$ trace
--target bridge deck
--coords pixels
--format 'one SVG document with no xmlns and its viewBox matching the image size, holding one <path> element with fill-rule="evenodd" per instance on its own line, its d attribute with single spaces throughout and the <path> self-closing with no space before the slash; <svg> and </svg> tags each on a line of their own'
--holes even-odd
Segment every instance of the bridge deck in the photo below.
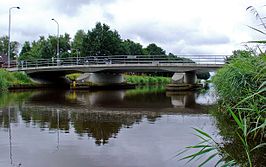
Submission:
<svg viewBox="0 0 266 167">
<path fill-rule="evenodd" d="M 224 61 L 226 56 L 202 56 L 178 57 L 158 56 L 130 55 L 125 56 L 102 56 L 96 57 L 94 56 L 78 58 L 79 57 L 60 59 L 55 61 L 54 59 L 43 59 L 31 61 L 23 61 L 15 68 L 11 68 L 7 70 L 12 71 L 24 71 L 29 74 L 33 73 L 50 72 L 59 72 L 63 73 L 80 72 L 87 72 L 91 73 L 100 72 L 120 72 L 118 73 L 127 72 L 176 72 L 199 71 L 213 71 L 220 68 L 224 65 Z"/>
</svg>

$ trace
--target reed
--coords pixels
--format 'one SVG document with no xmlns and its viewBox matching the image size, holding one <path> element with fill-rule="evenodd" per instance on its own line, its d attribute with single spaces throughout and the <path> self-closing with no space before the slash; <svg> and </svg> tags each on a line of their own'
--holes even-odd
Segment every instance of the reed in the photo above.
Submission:
<svg viewBox="0 0 266 167">
<path fill-rule="evenodd" d="M 198 129 L 194 129 L 201 135 L 196 135 L 203 140 L 202 143 L 192 146 L 187 147 L 186 149 L 191 149 L 200 148 L 200 150 L 193 154 L 184 157 L 181 159 L 188 159 L 190 161 L 196 158 L 200 155 L 206 154 L 214 150 L 217 152 L 211 155 L 202 163 L 198 166 L 204 165 L 216 156 L 221 157 L 217 164 L 221 166 L 232 166 L 237 164 L 239 166 L 258 166 L 266 161 L 264 154 L 266 150 L 266 134 L 265 132 L 266 122 L 266 55 L 264 54 L 256 55 L 254 52 L 240 51 L 236 51 L 229 63 L 219 70 L 212 80 L 214 83 L 220 99 L 219 104 L 219 108 L 216 112 L 216 116 L 225 115 L 226 122 L 230 122 L 232 132 L 229 140 L 219 144 L 214 141 L 209 134 Z M 236 153 L 229 148 L 235 147 L 235 143 L 239 144 L 238 153 Z M 213 141 L 210 145 L 209 141 Z"/>
</svg>

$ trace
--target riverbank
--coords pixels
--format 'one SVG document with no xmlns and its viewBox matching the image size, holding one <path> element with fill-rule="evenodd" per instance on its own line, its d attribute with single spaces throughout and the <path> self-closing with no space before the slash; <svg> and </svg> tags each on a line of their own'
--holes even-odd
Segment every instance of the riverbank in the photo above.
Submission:
<svg viewBox="0 0 266 167">
<path fill-rule="evenodd" d="M 104 89 L 102 90 L 109 89 L 131 89 L 135 88 L 136 85 L 165 85 L 171 82 L 171 78 L 169 77 L 152 76 L 142 75 L 123 75 L 124 79 L 124 81 L 123 83 L 107 84 L 97 84 L 90 82 L 81 82 L 77 81 L 78 79 L 81 75 L 80 73 L 74 73 L 72 74 L 66 75 L 66 78 L 71 82 L 70 84 L 70 88 L 73 89 Z"/>
<path fill-rule="evenodd" d="M 187 147 L 187 149 L 197 150 L 192 154 L 182 158 L 185 159 L 195 159 L 202 155 L 207 153 L 211 155 L 207 160 L 203 162 L 200 166 L 208 162 L 219 154 L 219 160 L 217 165 L 221 164 L 225 166 L 264 166 L 266 163 L 266 135 L 265 131 L 266 123 L 266 110 L 265 106 L 266 102 L 266 54 L 257 55 L 256 53 L 249 51 L 235 51 L 233 56 L 231 56 L 226 65 L 218 71 L 212 80 L 214 84 L 219 97 L 218 106 L 212 111 L 212 115 L 216 118 L 218 127 L 220 131 L 219 133 L 222 137 L 222 141 L 218 142 L 210 136 L 213 136 L 199 129 L 195 128 L 196 134 L 202 141 L 202 143 Z"/>
<path fill-rule="evenodd" d="M 150 85 L 163 84 L 167 84 L 171 83 L 171 78 L 169 77 L 154 76 L 142 75 L 124 75 L 124 77 L 127 83 L 135 84 L 140 85 Z"/>
<path fill-rule="evenodd" d="M 231 157 L 234 162 L 242 166 L 260 166 L 266 163 L 266 135 L 265 131 L 266 121 L 266 110 L 265 106 L 266 102 L 266 55 L 262 54 L 258 55 L 252 52 L 246 51 L 236 51 L 232 59 L 221 70 L 220 68 L 213 80 L 220 98 L 218 112 L 217 110 L 218 116 L 222 114 L 228 123 L 230 120 L 236 127 L 230 142 L 226 141 L 227 142 L 223 150 L 223 151 L 232 156 Z M 238 150 L 239 154 L 236 157 L 232 150 Z M 241 144 L 241 148 L 236 148 L 236 143 Z M 222 131 L 221 131 L 223 133 L 227 133 Z"/>
<path fill-rule="evenodd" d="M 0 69 L 0 92 L 5 91 L 9 90 L 7 89 L 23 88 L 27 88 L 31 87 L 32 88 L 37 86 L 27 75 L 21 72 L 9 72 L 3 69 Z"/>
</svg>

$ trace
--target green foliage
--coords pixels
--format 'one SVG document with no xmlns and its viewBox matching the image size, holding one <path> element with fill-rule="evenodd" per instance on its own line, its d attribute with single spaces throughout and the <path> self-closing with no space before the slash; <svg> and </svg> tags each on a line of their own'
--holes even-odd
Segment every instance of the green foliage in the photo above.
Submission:
<svg viewBox="0 0 266 167">
<path fill-rule="evenodd" d="M 126 96 L 128 97 L 135 96 L 141 94 L 150 94 L 159 93 L 163 93 L 165 92 L 165 88 L 163 85 L 149 86 L 148 86 L 144 85 L 146 86 L 142 86 L 135 88 L 137 89 L 131 89 L 126 91 Z"/>
<path fill-rule="evenodd" d="M 142 45 L 138 43 L 136 43 L 128 39 L 124 41 L 123 41 L 122 45 L 123 49 L 123 54 L 128 55 L 143 55 L 144 53 L 144 51 Z"/>
<path fill-rule="evenodd" d="M 150 44 L 146 47 L 144 52 L 146 53 L 144 54 L 151 55 L 166 55 L 165 51 L 160 47 L 153 43 L 151 44 Z"/>
<path fill-rule="evenodd" d="M 216 86 L 218 93 L 224 102 L 233 106 L 235 104 L 236 104 L 245 97 L 246 97 L 254 93 L 260 86 L 266 78 L 266 65 L 265 56 L 256 56 L 251 53 L 248 56 L 245 52 L 244 56 L 241 51 L 237 56 L 236 54 L 234 59 L 232 60 L 221 69 L 217 73 L 214 77 L 213 81 Z"/>
<path fill-rule="evenodd" d="M 208 72 L 201 72 L 196 74 L 198 79 L 202 79 L 206 80 L 210 78 L 210 73 Z"/>
<path fill-rule="evenodd" d="M 79 52 L 81 51 L 83 43 L 83 39 L 85 38 L 86 34 L 83 30 L 78 30 L 75 35 L 73 40 L 71 44 L 71 51 L 72 57 L 76 57 L 79 56 Z"/>
<path fill-rule="evenodd" d="M 200 167 L 205 165 L 216 157 L 217 158 L 219 158 L 215 166 L 221 165 L 222 166 L 235 166 L 236 164 L 234 160 L 230 160 L 228 162 L 228 158 L 230 159 L 230 155 L 226 154 L 225 153 L 222 157 L 220 153 L 224 152 L 222 147 L 217 143 L 215 141 L 209 134 L 199 129 L 195 128 L 193 129 L 197 132 L 196 133 L 195 135 L 201 139 L 201 143 L 200 141 L 198 144 L 186 147 L 187 148 L 176 155 L 178 156 L 182 155 L 185 153 L 189 150 L 193 150 L 194 152 L 181 158 L 180 160 L 188 160 L 188 162 L 192 161 L 193 160 L 197 160 L 201 159 L 206 156 L 206 154 L 210 155 L 202 162 L 198 165 Z"/>
<path fill-rule="evenodd" d="M 139 84 L 167 84 L 171 82 L 171 78 L 167 77 L 152 76 L 140 75 L 142 76 L 138 75 L 126 75 L 124 76 L 126 80 L 128 83 Z"/>
<path fill-rule="evenodd" d="M 236 164 L 242 166 L 260 166 L 260 164 L 265 164 L 265 156 L 264 154 L 266 150 L 265 136 L 266 118 L 266 110 L 265 106 L 266 102 L 266 58 L 265 54 L 257 55 L 249 51 L 235 51 L 233 55 L 225 66 L 217 72 L 213 79 L 213 81 L 216 87 L 220 100 L 219 110 L 215 112 L 218 121 L 218 125 L 221 129 L 221 135 L 224 136 L 224 143 L 220 145 L 215 142 L 208 134 L 204 133 L 200 130 L 196 129 L 201 135 L 196 135 L 204 141 L 194 146 L 187 147 L 188 150 L 192 149 L 199 148 L 200 150 L 182 159 L 187 159 L 192 160 L 211 151 L 216 150 L 222 158 L 218 163 L 224 161 L 226 166 L 231 166 Z M 217 155 L 215 153 L 210 155 L 200 166 L 203 165 Z M 206 144 L 207 143 L 211 140 L 213 144 Z M 229 128 L 231 132 L 228 131 Z"/>
<path fill-rule="evenodd" d="M 16 72 L 12 73 L 12 74 L 16 80 L 17 80 L 22 84 L 27 84 L 32 82 L 30 78 L 24 73 L 20 72 Z"/>
<path fill-rule="evenodd" d="M 266 104 L 266 58 L 264 54 L 258 56 L 251 52 L 243 51 L 236 51 L 231 59 L 228 64 L 218 71 L 216 75 L 213 79 L 220 97 L 221 101 L 222 110 L 228 112 L 231 117 L 234 121 L 238 128 L 235 132 L 236 136 L 240 141 L 243 147 L 243 152 L 245 152 L 245 156 L 247 161 L 245 162 L 239 160 L 238 163 L 249 166 L 253 166 L 253 162 L 256 162 L 257 152 L 264 148 L 265 151 L 265 137 L 266 115 L 265 102 Z"/>
<path fill-rule="evenodd" d="M 22 50 L 20 54 L 20 60 L 26 60 L 45 59 L 49 59 L 57 56 L 57 38 L 56 36 L 52 36 L 50 35 L 47 39 L 41 35 L 40 38 L 38 41 L 33 41 L 31 45 L 33 46 L 30 46 L 30 43 L 26 41 L 23 46 Z M 69 52 L 71 48 L 70 45 L 70 38 L 69 34 L 65 33 L 64 35 L 60 35 L 59 40 L 59 56 L 64 58 L 70 56 Z"/>
<path fill-rule="evenodd" d="M 3 76 L 0 72 L 0 92 L 5 91 L 7 90 L 9 85 L 7 81 L 4 76 L 4 74 Z"/>
<path fill-rule="evenodd" d="M 76 79 L 82 74 L 78 73 L 74 73 L 72 74 L 65 75 L 67 76 L 65 77 L 72 81 L 76 81 Z"/>
<path fill-rule="evenodd" d="M 0 37 L 0 55 L 7 55 L 8 53 L 8 36 L 4 36 Z M 11 41 L 10 46 L 11 59 L 15 59 L 15 56 L 18 54 L 19 44 L 17 41 Z"/>
<path fill-rule="evenodd" d="M 6 91 L 9 87 L 13 85 L 24 84 L 31 84 L 32 82 L 26 74 L 20 72 L 16 72 L 12 73 L 2 69 L 0 69 L 0 91 Z"/>
<path fill-rule="evenodd" d="M 83 56 L 88 56 L 92 55 L 97 56 L 116 55 L 118 55 L 122 53 L 122 40 L 119 35 L 117 31 L 112 31 L 109 26 L 105 24 L 97 23 L 95 27 L 91 30 L 93 31 L 89 31 L 83 40 L 83 42 L 81 52 L 82 57 Z"/>
<path fill-rule="evenodd" d="M 20 57 L 25 56 L 23 55 L 27 54 L 27 51 L 28 53 L 31 49 L 30 42 L 29 41 L 25 41 L 25 42 L 22 47 L 22 49 L 20 53 Z"/>
</svg>

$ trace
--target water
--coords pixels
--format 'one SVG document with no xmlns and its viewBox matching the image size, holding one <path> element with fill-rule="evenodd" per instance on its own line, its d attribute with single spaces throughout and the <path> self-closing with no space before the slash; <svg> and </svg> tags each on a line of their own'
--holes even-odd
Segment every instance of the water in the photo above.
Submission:
<svg viewBox="0 0 266 167">
<path fill-rule="evenodd" d="M 89 92 L 91 91 L 43 91 L 13 92 L 0 95 L 0 167 L 16 166 L 35 167 L 73 167 L 71 166 L 84 167 L 161 167 L 184 166 L 187 161 L 180 161 L 175 156 L 180 150 L 187 146 L 200 142 L 199 138 L 195 136 L 192 127 L 200 128 L 218 138 L 219 138 L 215 124 L 215 119 L 208 114 L 207 108 L 215 102 L 214 97 L 208 92 L 203 94 L 190 92 L 175 93 L 167 92 L 160 88 L 144 88 L 133 90 L 105 91 Z M 188 163 L 186 166 L 195 166 L 198 162 Z"/>
</svg>

